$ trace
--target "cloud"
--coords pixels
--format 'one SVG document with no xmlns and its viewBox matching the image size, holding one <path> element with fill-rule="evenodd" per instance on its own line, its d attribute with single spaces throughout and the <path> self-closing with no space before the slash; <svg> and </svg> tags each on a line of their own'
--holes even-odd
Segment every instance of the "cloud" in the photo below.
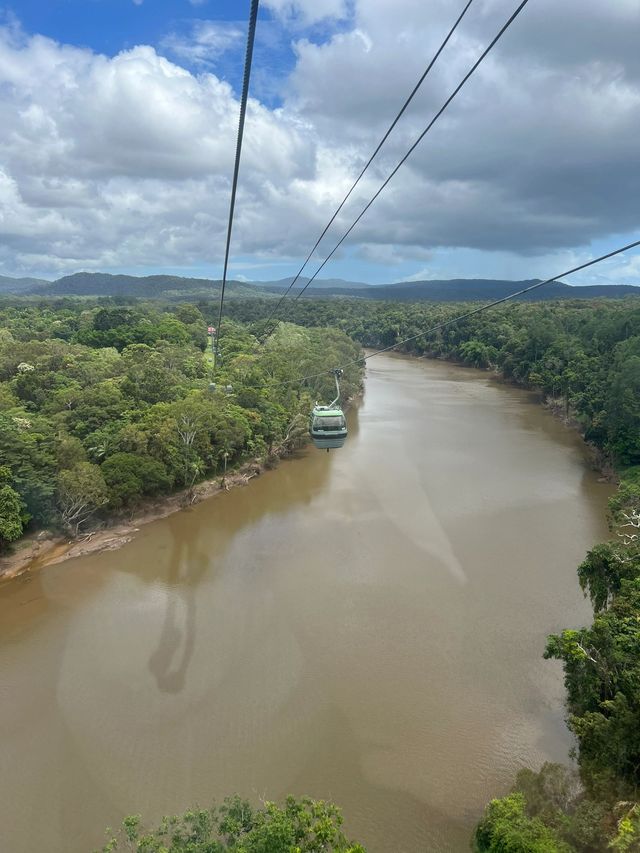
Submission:
<svg viewBox="0 0 640 853">
<path fill-rule="evenodd" d="M 430 280 L 438 277 L 430 267 L 422 267 L 415 273 L 411 275 L 403 277 L 401 280 L 404 282 L 410 282 Z"/>
<path fill-rule="evenodd" d="M 606 9 L 598 0 L 539 0 L 529 5 L 487 61 L 355 229 L 345 246 L 362 263 L 396 266 L 411 261 L 443 278 L 459 256 L 508 258 L 518 278 L 538 260 L 587 255 L 589 243 L 640 231 L 640 56 L 634 40 L 640 26 L 638 0 L 621 0 Z M 242 45 L 244 26 L 199 19 L 186 36 L 168 35 L 158 51 L 145 44 L 109 57 L 37 36 L 26 36 L 14 25 L 0 30 L 0 263 L 6 273 L 52 273 L 83 268 L 219 267 L 223 247 L 238 116 L 237 93 L 214 73 L 215 60 Z M 327 0 L 323 2 L 267 1 L 292 46 L 291 66 L 275 108 L 250 98 L 233 245 L 234 258 L 264 265 L 305 255 L 371 152 L 453 20 L 449 0 Z M 478 0 L 382 153 L 351 198 L 321 248 L 329 249 L 441 104 L 512 10 L 508 0 Z M 606 266 L 612 278 L 640 281 L 640 267 L 633 261 Z"/>
<path fill-rule="evenodd" d="M 0 120 L 4 129 L 0 143 L 0 258 L 6 270 L 47 269 L 57 272 L 71 269 L 144 265 L 219 263 L 226 220 L 239 105 L 229 85 L 210 74 L 195 76 L 142 45 L 109 58 L 82 49 L 66 47 L 39 36 L 28 38 L 4 31 L 0 35 Z M 315 175 L 315 148 L 304 127 L 252 100 L 249 106 L 235 241 L 236 251 L 259 252 L 292 251 L 301 242 L 304 225 L 304 187 Z M 298 219 L 299 228 L 288 227 L 292 219 Z"/>
<path fill-rule="evenodd" d="M 640 188 L 640 61 L 634 36 L 640 26 L 640 5 L 624 0 L 612 15 L 595 0 L 569 0 L 561 5 L 542 0 L 530 14 L 527 9 L 357 228 L 359 240 L 431 247 L 450 246 L 513 250 L 527 254 L 582 243 L 610 234 L 632 232 L 640 225 L 636 202 Z M 316 125 L 323 140 L 342 150 L 366 151 L 376 143 L 451 23 L 450 4 L 438 1 L 398 0 L 391 6 L 381 0 L 356 3 L 353 27 L 318 45 L 302 38 L 296 45 L 297 63 L 290 80 L 289 104 Z M 508 4 L 497 0 L 481 4 L 452 41 L 373 171 L 382 180 L 456 85 L 507 16 Z"/>
<path fill-rule="evenodd" d="M 188 35 L 175 32 L 164 37 L 160 43 L 160 48 L 179 60 L 185 60 L 189 65 L 198 66 L 213 66 L 224 53 L 241 45 L 246 37 L 245 31 L 238 25 L 232 22 L 220 22 L 209 20 L 199 20 L 192 23 Z"/>
<path fill-rule="evenodd" d="M 349 10 L 347 0 L 263 0 L 263 5 L 273 11 L 276 15 L 289 24 L 297 24 L 301 26 L 308 26 L 329 19 L 341 20 L 347 17 Z"/>
<path fill-rule="evenodd" d="M 430 260 L 433 256 L 433 252 L 418 246 L 404 246 L 400 247 L 393 244 L 381 243 L 364 243 L 359 246 L 357 256 L 361 259 L 369 263 L 379 264 L 387 266 L 395 266 L 405 262 L 418 260 L 423 261 Z"/>
</svg>

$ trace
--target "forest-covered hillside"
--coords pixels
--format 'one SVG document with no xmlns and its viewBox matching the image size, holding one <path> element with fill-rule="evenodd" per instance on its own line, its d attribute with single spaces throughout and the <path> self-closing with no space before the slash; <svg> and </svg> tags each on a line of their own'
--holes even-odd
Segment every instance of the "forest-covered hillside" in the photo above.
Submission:
<svg viewBox="0 0 640 853">
<path fill-rule="evenodd" d="M 12 277 L 0 275 L 0 295 L 9 294 L 16 294 L 35 293 L 50 285 L 50 282 L 43 279 L 28 277 Z"/>
<path fill-rule="evenodd" d="M 203 298 L 219 298 L 221 282 L 216 280 L 167 275 L 136 276 L 128 275 L 116 275 L 93 272 L 81 272 L 71 275 L 65 276 L 49 284 L 44 288 L 40 286 L 35 288 L 31 292 L 36 295 L 45 295 L 49 297 L 61 296 L 126 297 L 161 299 L 173 300 Z M 238 296 L 264 295 L 264 291 L 253 285 L 238 281 L 228 281 L 229 291 Z"/>
<path fill-rule="evenodd" d="M 340 282 L 313 282 L 305 292 L 305 297 L 316 296 L 345 296 L 399 302 L 412 302 L 420 300 L 448 302 L 498 299 L 538 283 L 540 279 L 518 280 L 470 279 L 446 279 L 442 280 L 426 280 L 366 286 L 360 283 Z M 553 282 L 516 298 L 516 301 L 531 301 L 535 302 L 563 299 L 621 298 L 628 296 L 640 297 L 640 287 L 629 285 L 612 285 L 574 286 L 561 282 Z M 302 279 L 292 291 L 292 296 L 300 291 L 307 281 Z M 283 289 L 271 283 L 267 289 Z"/>
</svg>

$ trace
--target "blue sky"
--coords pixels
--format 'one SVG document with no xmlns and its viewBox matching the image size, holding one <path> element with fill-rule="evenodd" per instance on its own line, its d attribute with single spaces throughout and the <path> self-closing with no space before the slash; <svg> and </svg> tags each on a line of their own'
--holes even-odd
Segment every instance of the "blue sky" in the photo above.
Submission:
<svg viewBox="0 0 640 853">
<path fill-rule="evenodd" d="M 45 2 L 41 0 L 21 0 L 17 5 L 4 4 L 3 13 L 19 21 L 27 32 L 45 35 L 61 43 L 84 47 L 111 56 L 140 44 L 152 45 L 168 55 L 167 36 L 176 35 L 188 39 L 194 26 L 211 21 L 242 33 L 242 39 L 234 40 L 222 55 L 210 54 L 206 69 L 230 82 L 238 92 L 241 87 L 247 22 L 249 4 L 235 0 L 96 0 L 72 0 Z M 308 24 L 298 16 L 289 17 L 284 21 L 263 4 L 259 11 L 260 21 L 255 43 L 252 93 L 272 106 L 281 104 L 277 90 L 296 63 L 291 41 L 302 35 L 314 43 L 321 43 L 346 27 L 345 21 L 332 21 L 329 25 L 321 21 Z M 181 55 L 179 63 L 196 72 L 202 68 Z"/>
<path fill-rule="evenodd" d="M 217 276 L 220 272 L 249 4 L 235 0 L 25 0 L 3 6 L 0 31 L 0 116 L 7 131 L 0 143 L 0 274 L 56 276 L 83 268 L 143 274 L 154 272 Z M 640 230 L 636 200 L 640 187 L 640 63 L 637 56 L 640 8 L 635 0 L 623 0 L 606 10 L 598 0 L 540 0 L 524 13 L 483 68 L 322 272 L 322 276 L 374 282 L 449 277 L 544 278 L 633 239 Z M 448 0 L 261 0 L 231 268 L 232 275 L 246 279 L 277 279 L 293 274 L 450 25 L 455 11 Z M 320 259 L 330 248 L 509 13 L 511 0 L 475 0 L 475 5 L 380 158 L 321 247 Z M 640 283 L 640 259 L 617 259 L 571 280 L 577 283 Z"/>
<path fill-rule="evenodd" d="M 5 4 L 5 10 L 12 12 L 28 32 L 43 34 L 63 43 L 89 47 L 96 51 L 113 56 L 121 50 L 140 44 L 158 44 L 168 31 L 186 22 L 211 17 L 220 21 L 237 21 L 240 17 L 239 12 L 245 13 L 244 5 L 236 0 L 210 0 L 204 3 L 192 3 L 187 0 L 145 0 L 139 3 L 128 0 L 50 0 L 20 0 L 19 4 Z M 271 16 L 268 9 L 262 11 L 262 17 L 268 20 Z"/>
<path fill-rule="evenodd" d="M 192 27 L 204 20 L 212 20 L 245 30 L 248 5 L 236 0 L 205 0 L 199 3 L 183 0 L 75 0 L 44 2 L 40 0 L 22 0 L 18 5 L 4 5 L 4 11 L 20 21 L 27 32 L 45 35 L 61 43 L 90 48 L 96 52 L 112 56 L 140 44 L 154 45 L 163 51 L 162 44 L 169 34 L 179 34 L 187 37 Z M 260 77 L 265 65 L 275 70 L 284 76 L 293 65 L 294 59 L 290 44 L 284 37 L 283 28 L 267 7 L 260 11 L 261 24 L 256 43 L 256 79 Z M 210 69 L 237 89 L 241 86 L 244 43 L 239 41 L 221 56 L 210 56 Z M 190 68 L 196 67 L 182 57 L 182 64 Z"/>
</svg>

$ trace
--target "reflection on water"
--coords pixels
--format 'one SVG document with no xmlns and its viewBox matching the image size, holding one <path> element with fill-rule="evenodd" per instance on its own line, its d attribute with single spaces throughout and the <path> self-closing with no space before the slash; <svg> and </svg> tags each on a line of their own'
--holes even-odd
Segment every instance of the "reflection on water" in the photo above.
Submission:
<svg viewBox="0 0 640 853">
<path fill-rule="evenodd" d="M 0 589 L 0 813 L 5 848 L 13 853 L 85 853 L 100 844 L 102 828 L 135 811 L 151 817 L 238 791 L 253 798 L 303 794 L 334 798 L 344 808 L 348 831 L 365 842 L 371 853 L 466 850 L 471 826 L 487 799 L 507 789 L 518 765 L 565 757 L 569 741 L 563 724 L 561 672 L 555 664 L 540 659 L 546 633 L 585 621 L 589 612 L 577 585 L 575 567 L 590 543 L 605 535 L 604 506 L 609 491 L 586 469 L 580 441 L 519 391 L 494 384 L 483 374 L 446 365 L 383 356 L 371 364 L 363 404 L 349 413 L 350 438 L 343 449 L 327 454 L 310 450 L 242 487 L 144 528 L 126 548 L 51 567 Z"/>
</svg>

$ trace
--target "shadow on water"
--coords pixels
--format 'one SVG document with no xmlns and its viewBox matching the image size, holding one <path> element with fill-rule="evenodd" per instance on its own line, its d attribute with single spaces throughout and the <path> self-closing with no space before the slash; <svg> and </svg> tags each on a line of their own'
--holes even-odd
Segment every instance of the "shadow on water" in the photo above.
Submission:
<svg viewBox="0 0 640 853">
<path fill-rule="evenodd" d="M 199 550 L 197 540 L 192 536 L 184 534 L 180 520 L 177 516 L 169 516 L 166 521 L 166 528 L 172 540 L 168 563 L 168 572 L 166 584 L 167 606 L 157 647 L 150 657 L 148 666 L 160 690 L 167 693 L 178 693 L 184 688 L 187 670 L 194 651 L 196 628 L 196 604 L 195 597 L 198 584 L 209 565 L 205 554 Z"/>
</svg>

